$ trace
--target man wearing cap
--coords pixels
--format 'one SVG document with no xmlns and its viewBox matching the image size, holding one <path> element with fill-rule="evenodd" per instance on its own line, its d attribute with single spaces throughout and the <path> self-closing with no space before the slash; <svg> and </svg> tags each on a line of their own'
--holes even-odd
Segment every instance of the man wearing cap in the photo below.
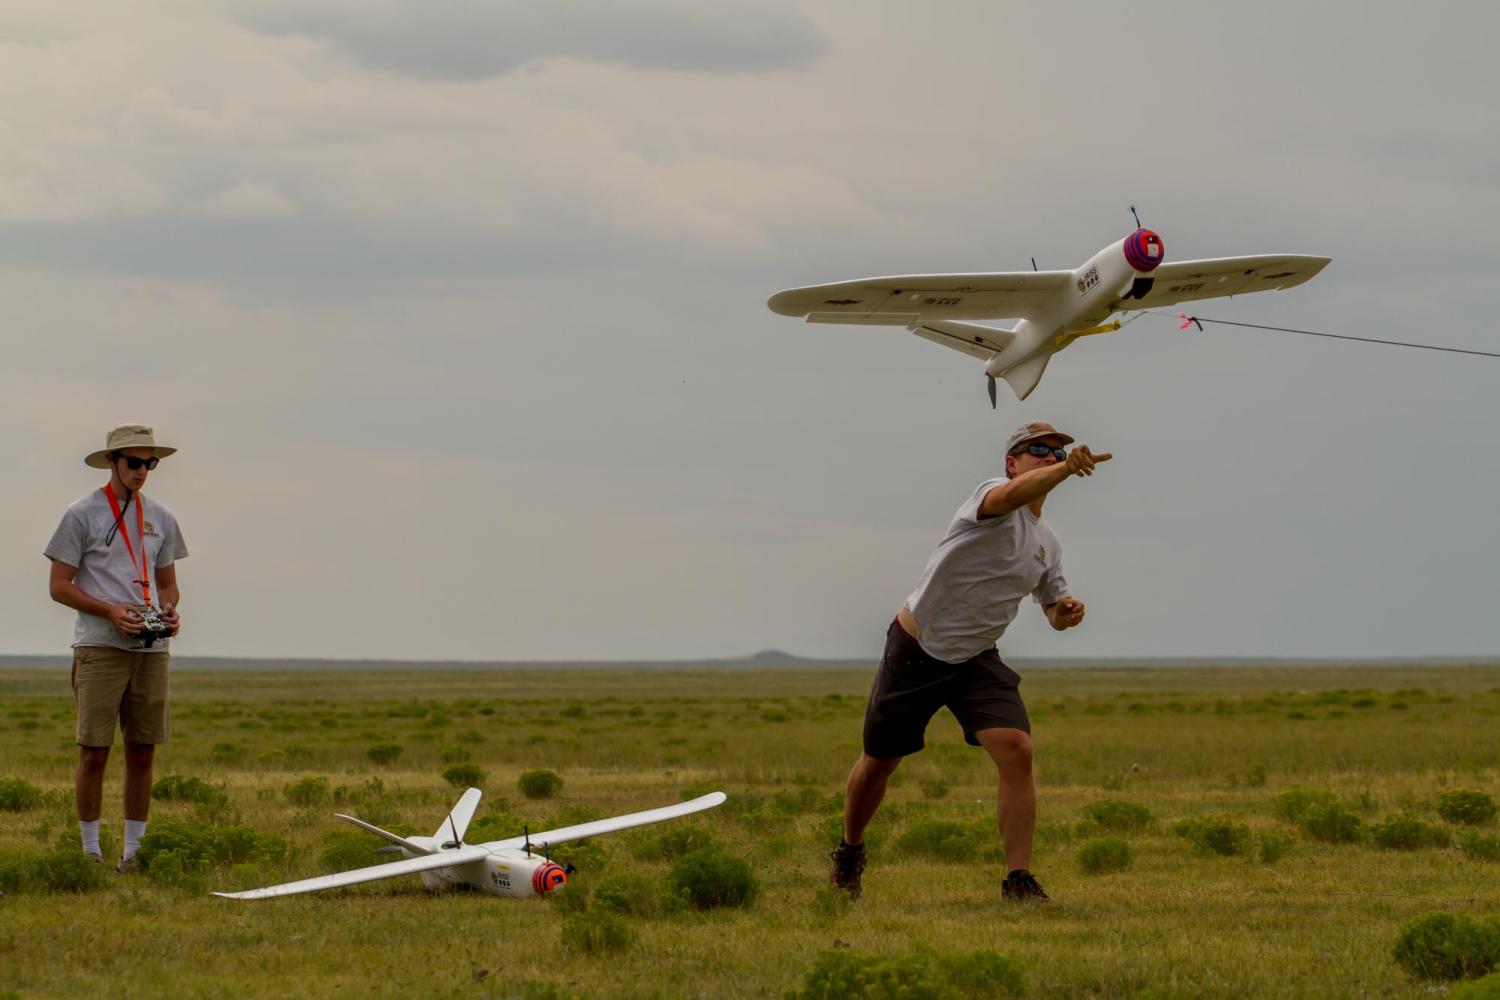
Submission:
<svg viewBox="0 0 1500 1000">
<path fill-rule="evenodd" d="M 118 717 L 125 746 L 124 810 L 125 833 L 120 872 L 136 871 L 135 853 L 147 823 L 155 746 L 169 739 L 168 635 L 176 635 L 180 625 L 175 561 L 188 555 L 173 513 L 140 492 L 151 469 L 177 449 L 156 445 L 151 427 L 128 424 L 108 432 L 105 448 L 86 456 L 85 465 L 110 472 L 108 483 L 69 506 L 44 553 L 51 561 L 49 588 L 52 599 L 77 611 L 72 672 L 80 756 L 74 785 L 84 851 L 102 862 L 99 834 L 104 775 Z"/>
<path fill-rule="evenodd" d="M 1076 627 L 1084 618 L 1084 604 L 1069 595 L 1056 536 L 1040 515 L 1047 494 L 1071 476 L 1088 476 L 1111 454 L 1094 454 L 1084 445 L 1065 450 L 1075 440 L 1046 423 L 1022 425 L 1007 441 L 1004 477 L 983 481 L 958 510 L 917 585 L 888 629 L 884 653 L 873 683 L 864 723 L 863 752 L 848 776 L 843 839 L 832 855 L 831 884 L 858 899 L 865 862 L 863 836 L 901 759 L 922 749 L 926 726 L 939 708 L 947 706 L 961 723 L 967 743 L 985 748 L 998 769 L 997 813 L 1009 873 L 1002 884 L 1002 897 L 1020 900 L 1048 899 L 1029 868 L 1036 815 L 1029 718 L 1019 691 L 1020 677 L 1001 661 L 995 645 L 1028 593 L 1034 596 L 1056 631 Z"/>
</svg>

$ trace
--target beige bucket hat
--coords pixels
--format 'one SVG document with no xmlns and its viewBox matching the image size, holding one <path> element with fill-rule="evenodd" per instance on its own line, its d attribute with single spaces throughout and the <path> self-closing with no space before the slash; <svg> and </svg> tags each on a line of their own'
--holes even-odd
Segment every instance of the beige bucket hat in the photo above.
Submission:
<svg viewBox="0 0 1500 1000">
<path fill-rule="evenodd" d="M 1058 430 L 1048 423 L 1042 422 L 1031 422 L 1021 426 L 1013 432 L 1007 442 L 1005 450 L 1007 455 L 1022 445 L 1044 437 L 1054 437 L 1060 439 L 1064 445 L 1074 443 L 1074 438 Z"/>
<path fill-rule="evenodd" d="M 151 448 L 156 459 L 164 458 L 176 452 L 176 448 L 160 446 L 156 444 L 152 426 L 129 424 L 117 427 L 108 432 L 104 449 L 90 453 L 84 460 L 87 466 L 98 469 L 110 469 L 108 455 L 112 452 L 132 448 Z"/>
</svg>

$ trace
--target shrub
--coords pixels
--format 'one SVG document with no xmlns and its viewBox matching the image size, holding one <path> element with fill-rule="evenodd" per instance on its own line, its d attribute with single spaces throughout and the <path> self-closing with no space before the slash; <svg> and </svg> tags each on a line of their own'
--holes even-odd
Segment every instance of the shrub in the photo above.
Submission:
<svg viewBox="0 0 1500 1000">
<path fill-rule="evenodd" d="M 443 771 L 441 776 L 452 786 L 456 788 L 476 787 L 483 784 L 487 776 L 486 772 L 479 766 L 471 763 L 457 763 L 450 766 Z"/>
<path fill-rule="evenodd" d="M 602 878 L 593 893 L 593 902 L 600 909 L 615 913 L 644 917 L 658 917 L 683 909 L 683 899 L 673 893 L 661 879 L 642 872 L 621 872 Z"/>
<path fill-rule="evenodd" d="M 1460 833 L 1460 844 L 1466 856 L 1472 859 L 1484 861 L 1500 861 L 1500 835 L 1485 833 L 1475 830 L 1465 830 Z"/>
<path fill-rule="evenodd" d="M 980 837 L 972 827 L 955 821 L 920 819 L 911 823 L 895 843 L 897 850 L 917 856 L 952 862 L 968 861 L 976 857 L 982 845 Z"/>
<path fill-rule="evenodd" d="M 331 872 L 342 871 L 372 866 L 383 860 L 399 860 L 399 855 L 388 856 L 375 854 L 375 849 L 383 845 L 383 841 L 364 831 L 355 829 L 329 829 L 319 835 L 319 861 L 322 868 Z"/>
<path fill-rule="evenodd" d="M 1014 960 L 989 950 L 945 955 L 923 950 L 900 956 L 863 954 L 843 949 L 822 951 L 805 977 L 803 990 L 787 993 L 789 1000 L 854 1000 L 860 998 L 902 997 L 917 1000 L 978 1000 L 999 996 L 1021 996 L 1025 988 L 1020 966 Z"/>
<path fill-rule="evenodd" d="M 1298 822 L 1298 826 L 1309 836 L 1317 840 L 1329 843 L 1353 843 L 1360 839 L 1363 831 L 1361 818 L 1349 808 L 1337 802 L 1310 807 Z"/>
<path fill-rule="evenodd" d="M 66 846 L 43 852 L 11 851 L 0 853 L 0 893 L 84 893 L 103 888 L 108 882 L 110 870 L 73 846 Z"/>
<path fill-rule="evenodd" d="M 1272 863 L 1278 860 L 1287 853 L 1292 843 L 1292 838 L 1286 834 L 1275 830 L 1264 830 L 1259 835 L 1259 855 L 1261 862 Z"/>
<path fill-rule="evenodd" d="M 185 777 L 178 775 L 169 775 L 158 780 L 152 787 L 151 794 L 153 799 L 167 801 L 181 801 L 210 806 L 218 806 L 227 804 L 228 799 L 225 793 L 195 777 Z"/>
<path fill-rule="evenodd" d="M 455 764 L 468 763 L 471 759 L 472 754 L 468 747 L 457 744 L 444 746 L 439 748 L 439 759 L 446 764 Z"/>
<path fill-rule="evenodd" d="M 1295 786 L 1280 793 L 1274 797 L 1272 805 L 1274 815 L 1296 825 L 1300 825 L 1305 815 L 1311 810 L 1337 804 L 1337 798 L 1331 791 Z"/>
<path fill-rule="evenodd" d="M 631 853 L 638 861 L 671 861 L 695 850 L 719 846 L 716 838 L 704 828 L 689 823 L 672 827 L 656 834 L 649 834 L 635 840 L 631 845 Z"/>
<path fill-rule="evenodd" d="M 291 804 L 301 807 L 309 807 L 319 805 L 327 799 L 329 787 L 328 778 L 321 776 L 309 776 L 284 787 L 284 795 Z"/>
<path fill-rule="evenodd" d="M 1441 793 L 1438 803 L 1438 812 L 1441 817 L 1451 823 L 1467 825 L 1474 825 L 1488 822 L 1496 816 L 1497 808 L 1495 800 L 1488 794 L 1482 791 L 1473 789 L 1454 789 Z"/>
<path fill-rule="evenodd" d="M 721 907 L 746 907 L 754 901 L 759 892 L 758 880 L 747 862 L 710 847 L 705 847 L 686 854 L 675 861 L 670 870 L 669 881 L 675 891 L 684 897 L 697 909 L 706 910 Z"/>
<path fill-rule="evenodd" d="M 366 752 L 369 759 L 378 766 L 387 766 L 393 764 L 403 754 L 403 747 L 396 743 L 387 742 L 376 744 L 368 748 Z"/>
<path fill-rule="evenodd" d="M 587 995 L 563 984 L 544 980 L 534 980 L 527 982 L 523 985 L 519 1000 L 588 1000 Z"/>
<path fill-rule="evenodd" d="M 1414 850 L 1425 847 L 1436 847 L 1447 846 L 1452 840 L 1446 829 L 1409 813 L 1396 813 L 1389 816 L 1383 821 L 1370 827 L 1369 831 L 1372 841 L 1381 848 L 1392 850 Z"/>
<path fill-rule="evenodd" d="M 1447 994 L 1447 1000 L 1500 1000 L 1500 971 L 1488 975 L 1471 983 L 1463 984 L 1456 987 Z"/>
<path fill-rule="evenodd" d="M 621 919 L 612 913 L 600 911 L 590 911 L 569 916 L 561 925 L 561 940 L 564 948 L 589 954 L 623 952 L 634 943 L 637 934 Z"/>
<path fill-rule="evenodd" d="M 472 822 L 465 834 L 465 841 L 469 843 L 481 843 L 521 836 L 525 830 L 525 821 L 517 814 L 507 811 L 498 811 L 479 818 Z"/>
<path fill-rule="evenodd" d="M 154 822 L 142 840 L 137 856 L 146 871 L 156 877 L 165 873 L 154 871 L 160 859 L 171 858 L 168 868 L 186 873 L 198 872 L 214 864 L 279 861 L 287 855 L 288 845 L 284 839 L 274 834 L 264 834 L 244 826 L 229 826 L 217 827 L 200 823 L 192 823 L 173 817 L 165 817 Z"/>
<path fill-rule="evenodd" d="M 1078 851 L 1078 863 L 1085 874 L 1102 874 L 1122 871 L 1131 866 L 1132 854 L 1129 845 L 1123 838 L 1112 836 L 1093 840 L 1083 845 Z"/>
<path fill-rule="evenodd" d="M 1483 976 L 1500 966 L 1500 920 L 1477 921 L 1468 916 L 1436 911 L 1415 918 L 1403 925 L 1393 951 L 1396 962 L 1412 976 L 1423 979 L 1450 980 Z"/>
<path fill-rule="evenodd" d="M 936 800 L 944 799 L 950 793 L 950 786 L 947 781 L 941 778 L 922 778 L 919 783 L 922 793 L 925 798 Z"/>
<path fill-rule="evenodd" d="M 1083 811 L 1086 823 L 1105 831 L 1116 832 L 1132 832 L 1147 829 L 1156 819 L 1150 809 L 1143 805 L 1134 802 L 1115 800 L 1102 800 L 1088 804 Z"/>
<path fill-rule="evenodd" d="M 31 809 L 41 804 L 43 797 L 41 790 L 23 779 L 17 778 L 0 778 L 0 811 L 18 812 Z"/>
<path fill-rule="evenodd" d="M 563 785 L 563 779 L 555 772 L 548 769 L 534 769 L 521 774 L 518 780 L 518 787 L 522 794 L 531 799 L 547 799 L 555 797 Z"/>
<path fill-rule="evenodd" d="M 1200 853 L 1230 856 L 1248 853 L 1251 843 L 1251 832 L 1248 825 L 1226 816 L 1200 816 L 1185 819 L 1176 824 L 1174 830 L 1177 835 L 1190 841 Z"/>
</svg>

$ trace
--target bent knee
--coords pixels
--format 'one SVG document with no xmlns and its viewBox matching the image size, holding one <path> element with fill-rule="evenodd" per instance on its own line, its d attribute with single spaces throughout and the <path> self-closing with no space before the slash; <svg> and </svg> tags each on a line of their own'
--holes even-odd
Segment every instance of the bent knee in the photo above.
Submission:
<svg viewBox="0 0 1500 1000">
<path fill-rule="evenodd" d="M 1021 730 L 1008 728 L 991 731 L 983 741 L 997 765 L 1003 768 L 1030 768 L 1033 758 L 1033 747 L 1030 735 Z"/>
</svg>

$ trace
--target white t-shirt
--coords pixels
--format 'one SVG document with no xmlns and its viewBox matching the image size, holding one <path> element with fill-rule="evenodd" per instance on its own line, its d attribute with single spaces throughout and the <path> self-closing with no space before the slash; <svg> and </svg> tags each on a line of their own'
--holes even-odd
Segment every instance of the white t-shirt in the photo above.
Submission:
<svg viewBox="0 0 1500 1000">
<path fill-rule="evenodd" d="M 1021 599 L 1029 593 L 1041 604 L 1053 604 L 1069 593 L 1062 571 L 1060 544 L 1047 523 L 1024 507 L 1003 515 L 980 518 L 978 507 L 989 490 L 1009 481 L 1004 477 L 983 482 L 957 511 L 944 539 L 930 557 L 922 577 L 904 605 L 918 622 L 920 646 L 931 656 L 948 663 L 960 663 L 994 646 L 1015 616 Z"/>
<path fill-rule="evenodd" d="M 101 489 L 94 491 L 70 505 L 43 553 L 49 558 L 77 568 L 73 582 L 88 595 L 104 602 L 139 607 L 143 602 L 142 590 L 136 581 L 140 576 L 140 543 L 135 503 L 143 503 L 145 541 L 153 605 L 160 608 L 155 572 L 189 555 L 172 512 L 138 493 L 122 517 L 134 551 L 135 565 L 117 526 L 111 506 Z M 119 631 L 107 618 L 79 612 L 73 646 L 106 646 L 128 650 L 144 650 L 144 643 Z M 169 645 L 167 637 L 160 637 L 150 647 L 152 651 L 165 651 Z"/>
</svg>

